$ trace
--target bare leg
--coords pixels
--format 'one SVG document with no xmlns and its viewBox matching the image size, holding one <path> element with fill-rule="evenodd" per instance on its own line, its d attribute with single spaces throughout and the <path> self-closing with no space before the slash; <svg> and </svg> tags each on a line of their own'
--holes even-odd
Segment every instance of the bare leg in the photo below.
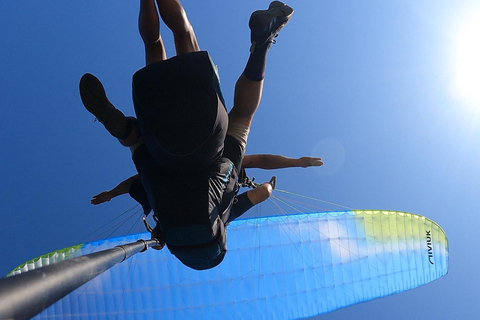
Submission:
<svg viewBox="0 0 480 320">
<path fill-rule="evenodd" d="M 259 81 L 253 81 L 249 79 L 243 73 L 238 80 L 235 87 L 234 102 L 234 106 L 229 114 L 229 121 L 232 123 L 236 123 L 250 127 L 254 114 L 257 109 L 261 99 L 263 87 L 263 80 Z"/>
<path fill-rule="evenodd" d="M 155 3 L 155 0 L 140 0 L 140 8 L 138 20 L 138 28 L 145 47 L 145 53 L 146 65 L 159 61 L 166 60 L 166 54 L 160 33 L 159 28 L 160 27 L 159 18 Z"/>
<path fill-rule="evenodd" d="M 267 52 L 278 33 L 289 20 L 293 12 L 292 8 L 278 1 L 273 1 L 270 5 L 268 10 L 259 10 L 254 12 L 250 17 L 249 26 L 251 30 L 251 38 L 252 42 L 251 53 L 244 71 L 236 83 L 234 99 L 234 106 L 229 115 L 229 120 L 232 124 L 250 127 L 253 116 L 256 111 L 261 99 L 265 69 Z"/>
<path fill-rule="evenodd" d="M 254 206 L 264 201 L 270 197 L 273 189 L 270 183 L 265 183 L 247 192 L 247 196 Z"/>
<path fill-rule="evenodd" d="M 185 53 L 200 51 L 200 49 L 195 36 L 193 28 L 188 19 L 185 11 L 181 4 L 178 0 L 156 0 L 161 17 L 167 26 L 173 33 L 177 55 Z"/>
</svg>

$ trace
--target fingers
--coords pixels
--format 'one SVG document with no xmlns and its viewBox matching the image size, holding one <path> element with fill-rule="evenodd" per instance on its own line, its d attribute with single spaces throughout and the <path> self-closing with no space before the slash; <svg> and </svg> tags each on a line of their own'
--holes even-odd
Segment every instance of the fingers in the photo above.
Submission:
<svg viewBox="0 0 480 320">
<path fill-rule="evenodd" d="M 322 166 L 323 164 L 323 162 L 321 158 L 317 157 L 302 157 L 301 160 L 302 165 L 301 166 L 305 168 L 313 166 Z"/>
<path fill-rule="evenodd" d="M 324 164 L 321 158 L 311 158 L 311 166 L 322 166 Z"/>
<path fill-rule="evenodd" d="M 96 205 L 100 204 L 104 202 L 107 202 L 111 200 L 111 198 L 108 192 L 103 192 L 99 194 L 92 197 L 91 202 L 91 204 Z"/>
<path fill-rule="evenodd" d="M 91 200 L 91 204 L 96 205 L 100 204 L 106 201 L 106 200 L 101 199 L 94 197 Z"/>
</svg>

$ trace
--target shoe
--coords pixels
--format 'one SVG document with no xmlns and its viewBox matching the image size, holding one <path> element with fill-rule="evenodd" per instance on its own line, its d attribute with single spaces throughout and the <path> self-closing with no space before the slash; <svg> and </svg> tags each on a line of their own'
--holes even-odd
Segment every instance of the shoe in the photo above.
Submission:
<svg viewBox="0 0 480 320">
<path fill-rule="evenodd" d="M 272 176 L 271 181 L 270 179 L 269 183 L 271 186 L 273 191 L 275 189 L 276 181 L 276 176 Z"/>
<path fill-rule="evenodd" d="M 107 97 L 103 86 L 99 79 L 92 75 L 87 73 L 82 76 L 79 86 L 81 99 L 86 109 L 95 116 L 97 120 L 103 124 L 107 130 L 115 137 L 119 138 L 125 136 L 127 124 L 126 118 L 123 113 L 114 107 L 110 102 Z"/>
<path fill-rule="evenodd" d="M 252 53 L 255 47 L 260 47 L 266 44 L 270 45 L 274 42 L 274 38 L 278 36 L 278 33 L 289 20 L 294 11 L 291 7 L 279 1 L 274 1 L 270 3 L 268 10 L 260 10 L 253 12 L 250 18 L 249 25 L 251 32 L 251 38 L 252 46 L 251 51 Z"/>
</svg>

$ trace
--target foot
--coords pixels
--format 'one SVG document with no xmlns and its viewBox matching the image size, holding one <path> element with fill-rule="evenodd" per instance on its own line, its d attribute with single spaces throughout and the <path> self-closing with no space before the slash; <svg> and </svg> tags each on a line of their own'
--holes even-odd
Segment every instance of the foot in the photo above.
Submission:
<svg viewBox="0 0 480 320">
<path fill-rule="evenodd" d="M 270 179 L 269 183 L 274 191 L 275 188 L 276 182 L 276 176 L 272 176 L 271 181 Z"/>
<path fill-rule="evenodd" d="M 110 102 L 107 97 L 102 83 L 94 76 L 88 73 L 83 75 L 80 81 L 80 93 L 82 101 L 86 109 L 95 116 L 98 121 L 102 123 L 105 127 L 114 137 L 121 138 L 126 135 L 127 122 L 123 113 L 115 108 Z"/>
<path fill-rule="evenodd" d="M 260 47 L 266 45 L 270 46 L 274 42 L 274 38 L 277 37 L 279 32 L 289 20 L 294 11 L 291 7 L 279 1 L 274 1 L 270 3 L 268 10 L 259 10 L 254 12 L 250 17 L 249 26 L 251 30 L 251 39 L 252 45 L 251 52 L 257 47 Z"/>
</svg>

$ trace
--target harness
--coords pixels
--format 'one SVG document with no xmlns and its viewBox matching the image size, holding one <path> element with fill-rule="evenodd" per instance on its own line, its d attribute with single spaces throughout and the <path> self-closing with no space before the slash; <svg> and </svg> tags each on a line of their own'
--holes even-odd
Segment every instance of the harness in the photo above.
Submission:
<svg viewBox="0 0 480 320">
<path fill-rule="evenodd" d="M 166 244 L 169 250 L 173 254 L 184 264 L 194 269 L 199 270 L 211 268 L 221 262 L 226 252 L 226 235 L 225 224 L 222 218 L 233 204 L 233 200 L 240 187 L 237 181 L 236 171 L 231 161 L 226 158 L 221 158 L 206 169 L 184 176 L 181 180 L 173 178 L 169 184 L 165 185 L 161 192 L 157 192 L 156 204 L 163 204 L 165 199 L 176 198 L 174 202 L 168 201 L 169 206 L 157 205 L 156 208 L 168 210 L 156 211 L 154 218 L 156 223 L 155 227 L 150 226 L 146 219 L 143 220 L 146 228 L 151 233 L 152 237 Z M 178 191 L 182 192 L 182 196 L 178 197 Z M 170 176 L 172 171 L 164 174 Z"/>
<path fill-rule="evenodd" d="M 239 187 L 247 187 L 251 189 L 253 189 L 259 186 L 261 184 L 254 182 L 255 178 L 254 176 L 251 180 L 246 173 L 246 171 L 243 167 L 239 175 L 238 181 L 241 181 L 241 183 L 239 182 L 237 183 Z"/>
</svg>

